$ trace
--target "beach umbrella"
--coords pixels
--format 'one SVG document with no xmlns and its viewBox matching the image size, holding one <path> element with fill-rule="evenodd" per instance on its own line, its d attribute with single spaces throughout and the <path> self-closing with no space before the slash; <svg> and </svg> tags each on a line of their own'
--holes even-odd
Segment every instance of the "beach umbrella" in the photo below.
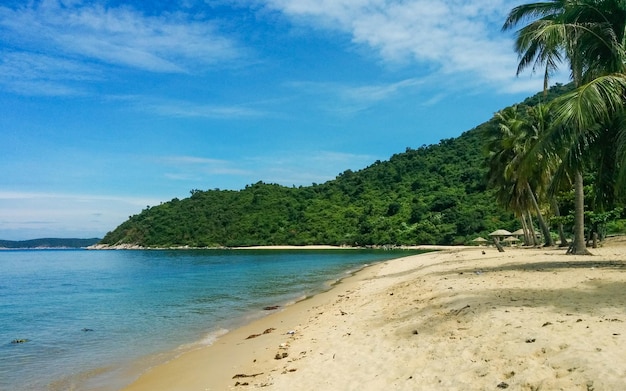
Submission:
<svg viewBox="0 0 626 391">
<path fill-rule="evenodd" d="M 517 236 L 525 235 L 524 234 L 524 230 L 522 229 L 518 229 L 518 230 L 513 232 L 512 235 Z"/>
<path fill-rule="evenodd" d="M 484 243 L 488 242 L 488 240 L 481 237 L 478 237 L 476 238 L 471 241 L 480 244 L 478 245 L 483 245 Z"/>
<path fill-rule="evenodd" d="M 499 236 L 497 237 L 504 236 L 509 236 L 513 235 L 508 231 L 503 229 L 499 229 L 489 234 L 489 236 Z"/>
<path fill-rule="evenodd" d="M 509 243 L 509 245 L 512 245 L 513 242 L 515 242 L 519 241 L 519 239 L 513 236 L 511 236 L 506 238 L 502 241 Z"/>
</svg>

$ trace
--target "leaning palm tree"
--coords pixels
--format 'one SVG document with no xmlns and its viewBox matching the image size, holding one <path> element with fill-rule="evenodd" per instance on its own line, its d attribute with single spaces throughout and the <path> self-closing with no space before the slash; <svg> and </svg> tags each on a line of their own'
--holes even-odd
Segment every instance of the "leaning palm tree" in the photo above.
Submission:
<svg viewBox="0 0 626 391">
<path fill-rule="evenodd" d="M 546 246 L 553 246 L 553 241 L 549 229 L 543 217 L 537 197 L 538 191 L 547 180 L 547 176 L 539 175 L 546 170 L 537 170 L 543 165 L 534 161 L 530 164 L 526 156 L 527 152 L 537 140 L 538 133 L 542 127 L 539 113 L 543 113 L 543 105 L 538 107 L 529 109 L 527 117 L 523 117 L 519 112 L 518 106 L 513 106 L 496 113 L 495 118 L 499 125 L 491 135 L 488 145 L 489 184 L 496 189 L 496 194 L 501 204 L 510 209 L 521 219 L 525 232 L 527 228 L 524 218 L 532 208 L 535 212 L 539 225 L 543 234 Z M 534 231 L 525 235 L 534 238 Z"/>
<path fill-rule="evenodd" d="M 548 227 L 544 220 L 538 204 L 538 200 L 545 200 L 547 187 L 553 172 L 554 160 L 547 156 L 535 155 L 529 160 L 530 152 L 538 142 L 541 136 L 545 133 L 549 126 L 550 122 L 548 105 L 540 104 L 528 109 L 524 124 L 524 144 L 523 149 L 519 151 L 518 162 L 518 177 L 524 181 L 532 204 L 536 212 L 539 224 L 543 234 L 545 246 L 552 246 L 554 243 Z"/>
<path fill-rule="evenodd" d="M 495 190 L 495 197 L 497 202 L 507 209 L 511 210 L 522 222 L 523 227 L 527 226 L 524 220 L 527 208 L 520 196 L 521 192 L 517 183 L 508 174 L 511 170 L 506 170 L 513 158 L 513 144 L 514 136 L 517 132 L 516 128 L 521 125 L 521 121 L 517 121 L 517 111 L 513 106 L 496 113 L 495 117 L 498 125 L 492 129 L 488 135 L 488 141 L 485 150 L 487 157 L 486 162 L 488 170 L 487 177 L 488 186 Z"/>
<path fill-rule="evenodd" d="M 597 79 L 603 76 L 624 71 L 624 36 L 626 29 L 626 9 L 620 0 L 554 0 L 519 6 L 512 10 L 504 23 L 503 30 L 508 30 L 527 20 L 533 20 L 517 32 L 516 49 L 520 56 L 517 74 L 532 65 L 533 72 L 541 67 L 544 74 L 544 89 L 548 84 L 548 79 L 562 61 L 568 61 L 572 80 L 579 89 L 554 103 L 558 120 L 553 132 L 547 132 L 545 139 L 555 141 L 557 133 L 563 137 L 550 149 L 561 158 L 564 165 L 560 172 L 570 174 L 575 180 L 575 234 L 571 254 L 589 254 L 585 246 L 584 229 L 583 162 L 590 144 L 599 138 L 595 137 L 600 120 L 620 112 L 624 96 L 615 79 Z M 599 93 L 594 95 L 583 89 L 589 82 L 594 82 L 593 89 Z M 596 98 L 608 99 L 600 103 Z M 582 117 L 595 121 L 590 122 Z"/>
</svg>

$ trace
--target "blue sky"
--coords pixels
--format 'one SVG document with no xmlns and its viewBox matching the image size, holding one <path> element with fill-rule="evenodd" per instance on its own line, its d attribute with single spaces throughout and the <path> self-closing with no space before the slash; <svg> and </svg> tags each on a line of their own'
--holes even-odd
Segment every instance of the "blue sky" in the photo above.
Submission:
<svg viewBox="0 0 626 391">
<path fill-rule="evenodd" d="M 0 7 L 0 128 L 2 136 L 0 160 L 0 238 L 17 240 L 41 237 L 100 237 L 146 206 L 188 196 L 191 189 L 239 189 L 257 181 L 299 186 L 326 182 L 347 169 L 357 170 L 404 150 L 456 136 L 491 118 L 495 112 L 542 89 L 542 79 L 528 72 L 516 78 L 516 61 L 511 35 L 499 31 L 507 12 L 521 2 L 501 0 L 261 0 L 85 1 L 77 0 L 3 1 Z"/>
</svg>

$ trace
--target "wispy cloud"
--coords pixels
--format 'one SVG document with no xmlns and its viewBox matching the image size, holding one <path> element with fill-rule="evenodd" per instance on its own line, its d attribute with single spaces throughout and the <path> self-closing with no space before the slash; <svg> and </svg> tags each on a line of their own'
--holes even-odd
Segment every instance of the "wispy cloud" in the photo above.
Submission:
<svg viewBox="0 0 626 391">
<path fill-rule="evenodd" d="M 137 104 L 138 109 L 164 116 L 171 117 L 192 118 L 229 119 L 237 119 L 255 117 L 261 117 L 267 115 L 265 112 L 241 105 L 223 105 L 201 104 L 189 102 L 173 101 L 165 101 L 153 102 L 144 101 Z"/>
<path fill-rule="evenodd" d="M 86 81 L 100 80 L 102 76 L 96 67 L 90 66 L 68 59 L 41 54 L 10 51 L 2 51 L 0 55 L 0 84 L 13 92 L 26 95 L 45 95 L 58 96 L 81 95 L 86 93 L 80 85 Z"/>
<path fill-rule="evenodd" d="M 255 167 L 255 176 L 266 182 L 277 183 L 285 186 L 298 185 L 306 186 L 312 183 L 323 183 L 334 178 L 340 173 L 348 169 L 360 169 L 370 164 L 378 158 L 370 155 L 318 150 L 302 152 L 287 151 L 273 156 L 257 156 L 249 159 L 248 163 Z"/>
<path fill-rule="evenodd" d="M 114 196 L 102 194 L 61 193 L 39 192 L 0 191 L 0 238 L 21 240 L 39 237 L 92 237 L 101 236 L 121 223 L 131 215 L 139 212 L 148 205 L 158 205 L 162 200 L 146 197 Z"/>
<path fill-rule="evenodd" d="M 207 184 L 212 182 L 212 177 L 219 176 L 227 176 L 231 179 L 238 177 L 236 189 L 241 188 L 245 184 L 253 183 L 260 180 L 270 183 L 277 183 L 285 186 L 298 185 L 309 185 L 314 182 L 322 183 L 332 179 L 340 173 L 349 168 L 358 169 L 368 165 L 380 157 L 363 154 L 357 154 L 329 151 L 283 151 L 267 155 L 261 155 L 249 156 L 244 159 L 230 160 L 215 159 L 195 156 L 163 156 L 154 159 L 167 168 L 164 176 L 172 180 L 187 182 L 194 187 L 196 183 Z"/>
<path fill-rule="evenodd" d="M 226 160 L 216 159 L 194 156 L 162 156 L 154 159 L 159 163 L 166 166 L 169 171 L 163 175 L 169 179 L 180 181 L 200 181 L 214 175 L 245 176 L 250 175 L 251 171 L 241 167 L 233 162 Z"/>
<path fill-rule="evenodd" d="M 512 83 L 517 83 L 514 73 L 517 59 L 514 53 L 512 39 L 500 32 L 500 27 L 508 11 L 519 2 L 509 0 L 357 0 L 266 0 L 266 5 L 287 15 L 297 22 L 321 28 L 337 30 L 350 35 L 354 43 L 372 48 L 384 62 L 392 64 L 416 64 L 422 69 L 428 71 L 433 79 L 440 80 L 451 79 L 466 86 L 486 86 L 490 88 L 505 89 Z M 534 92 L 540 84 L 537 80 L 530 89 Z M 527 88 L 528 83 L 524 81 L 516 89 Z"/>
<path fill-rule="evenodd" d="M 51 47 L 62 53 L 98 60 L 107 63 L 157 72 L 182 72 L 196 64 L 209 64 L 238 57 L 238 50 L 234 42 L 217 32 L 215 25 L 209 21 L 194 21 L 187 15 L 178 13 L 159 16 L 147 16 L 129 7 L 109 8 L 99 4 L 65 6 L 55 1 L 43 1 L 32 6 L 15 9 L 0 6 L 0 26 L 3 36 L 26 47 L 39 48 Z"/>
<path fill-rule="evenodd" d="M 289 87 L 296 89 L 303 93 L 317 95 L 317 94 L 330 96 L 331 98 L 320 101 L 324 104 L 328 101 L 336 102 L 338 99 L 341 104 L 326 105 L 326 109 L 329 111 L 346 115 L 351 115 L 367 109 L 380 103 L 400 97 L 407 94 L 415 93 L 419 87 L 424 84 L 423 80 L 415 78 L 411 78 L 387 83 L 352 85 L 337 83 L 300 81 L 288 83 Z"/>
<path fill-rule="evenodd" d="M 13 52 L 3 53 L 2 70 L 11 72 L 21 69 L 24 73 L 12 78 L 4 74 L 0 80 L 5 85 L 9 84 L 14 90 L 21 89 L 20 83 L 41 83 L 42 94 L 67 94 L 72 90 L 68 87 L 60 88 L 67 81 L 92 78 L 98 71 L 97 65 L 108 65 L 159 73 L 178 73 L 193 72 L 218 64 L 235 60 L 241 56 L 242 50 L 235 41 L 220 33 L 211 20 L 194 20 L 193 16 L 182 13 L 172 13 L 155 16 L 148 16 L 128 6 L 109 7 L 99 4 L 45 0 L 37 2 L 29 2 L 24 6 L 13 8 L 0 5 L 0 39 L 9 44 Z"/>
<path fill-rule="evenodd" d="M 168 156 L 159 158 L 160 161 L 163 162 L 176 165 L 222 165 L 230 163 L 225 160 L 208 158 L 193 156 Z"/>
<path fill-rule="evenodd" d="M 277 114 L 255 107 L 261 107 L 270 104 L 275 104 L 275 102 L 249 102 L 238 104 L 203 104 L 196 101 L 178 100 L 138 95 L 109 95 L 103 98 L 111 102 L 122 102 L 126 107 L 130 107 L 138 111 L 165 117 L 180 118 L 232 119 L 240 119 L 265 117 Z"/>
<path fill-rule="evenodd" d="M 408 89 L 412 89 L 422 84 L 422 81 L 415 79 L 407 79 L 386 84 L 369 85 L 354 87 L 348 87 L 341 89 L 340 93 L 344 98 L 355 101 L 368 102 L 376 102 L 385 100 L 394 97 Z"/>
<path fill-rule="evenodd" d="M 146 205 L 146 203 L 150 203 L 154 204 L 160 202 L 160 200 L 144 197 L 120 196 L 97 194 L 69 193 L 39 192 L 5 191 L 0 191 L 0 201 L 17 200 L 65 200 L 75 205 L 74 203 L 79 203 L 77 204 L 103 201 L 120 202 L 135 205 Z"/>
</svg>

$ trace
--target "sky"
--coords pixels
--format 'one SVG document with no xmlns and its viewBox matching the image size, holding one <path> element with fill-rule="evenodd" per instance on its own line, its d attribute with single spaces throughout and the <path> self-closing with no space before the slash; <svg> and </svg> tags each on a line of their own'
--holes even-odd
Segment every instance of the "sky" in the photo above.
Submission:
<svg viewBox="0 0 626 391">
<path fill-rule="evenodd" d="M 495 112 L 543 89 L 541 73 L 526 72 L 516 76 L 518 58 L 513 47 L 513 33 L 500 31 L 507 13 L 522 1 L 496 0 L 154 0 L 148 1 L 2 0 L 0 10 L 0 239 L 21 240 L 44 237 L 101 237 L 141 210 L 176 198 L 187 198 L 191 189 L 239 189 L 259 181 L 290 186 L 306 186 L 331 180 L 347 169 L 356 171 L 406 150 L 452 138 L 490 119 Z"/>
</svg>

